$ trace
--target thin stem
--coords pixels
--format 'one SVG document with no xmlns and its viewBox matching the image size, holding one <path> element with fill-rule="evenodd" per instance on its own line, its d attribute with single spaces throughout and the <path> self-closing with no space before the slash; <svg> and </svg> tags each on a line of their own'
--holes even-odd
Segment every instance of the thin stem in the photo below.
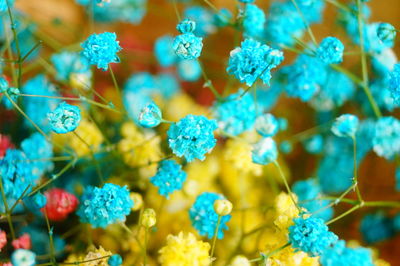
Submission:
<svg viewBox="0 0 400 266">
<path fill-rule="evenodd" d="M 113 83 L 113 84 L 117 91 L 117 93 L 119 97 L 119 99 L 122 99 L 120 87 L 119 86 L 113 71 L 111 65 L 109 65 L 109 70 Z"/>
<path fill-rule="evenodd" d="M 214 96 L 217 100 L 218 101 L 220 101 L 221 97 L 221 96 L 212 83 L 212 82 L 208 77 L 204 70 L 203 65 L 199 59 L 198 63 L 199 62 L 200 67 L 203 78 L 205 80 L 204 87 L 209 87 Z"/>
<path fill-rule="evenodd" d="M 29 183 L 28 185 L 18 198 L 12 206 L 9 211 L 11 215 L 13 212 L 13 211 L 18 204 L 20 200 L 24 197 L 28 190 L 31 186 Z"/>
<path fill-rule="evenodd" d="M 22 63 L 28 58 L 30 54 L 36 50 L 43 42 L 40 40 L 39 42 L 26 53 L 25 56 L 22 57 L 21 62 Z"/>
<path fill-rule="evenodd" d="M 17 34 L 16 27 L 11 9 L 9 2 L 9 0 L 6 0 L 7 8 L 11 26 L 11 31 L 12 29 L 15 45 L 17 52 L 17 57 L 18 71 L 17 84 L 17 88 L 21 89 L 22 74 L 22 70 L 21 53 L 20 46 Z"/>
<path fill-rule="evenodd" d="M 308 33 L 312 41 L 316 46 L 317 44 L 317 43 L 314 35 L 310 27 L 308 22 L 305 17 L 303 13 L 299 7 L 296 1 L 297 0 L 291 0 L 296 9 L 304 23 Z"/>
<path fill-rule="evenodd" d="M 281 168 L 279 163 L 276 161 L 273 162 L 273 163 L 277 168 L 281 177 L 282 180 L 291 199 L 294 205 L 295 205 L 299 212 L 301 212 L 301 208 L 299 207 L 297 202 L 296 201 L 293 196 L 293 194 L 288 183 L 284 174 Z"/>
<path fill-rule="evenodd" d="M 218 232 L 221 221 L 222 216 L 220 215 L 218 215 L 218 218 L 216 227 L 214 231 L 214 234 L 212 242 L 211 254 L 210 255 L 211 259 L 213 258 L 216 244 L 217 236 L 218 236 Z"/>
<path fill-rule="evenodd" d="M 356 205 L 352 207 L 352 208 L 338 216 L 332 219 L 325 224 L 328 225 L 337 221 L 358 209 L 362 207 L 363 203 L 360 203 Z"/>
<path fill-rule="evenodd" d="M 253 262 L 264 261 L 268 258 L 278 253 L 287 247 L 291 245 L 290 241 L 282 246 L 272 251 L 267 254 L 263 254 L 259 257 L 251 260 L 249 260 L 249 262 Z"/>
<path fill-rule="evenodd" d="M 173 5 L 176 15 L 176 16 L 178 20 L 179 23 L 181 21 L 181 17 L 177 6 L 177 0 L 173 0 L 172 3 L 173 1 Z"/>
<path fill-rule="evenodd" d="M 362 200 L 361 192 L 360 192 L 358 184 L 358 177 L 357 160 L 357 154 L 356 149 L 357 151 L 356 137 L 354 136 L 352 137 L 353 143 L 353 159 L 354 163 L 353 168 L 354 166 L 353 186 L 354 185 L 358 200 L 361 202 Z"/>
<path fill-rule="evenodd" d="M 61 262 L 57 264 L 64 265 L 76 265 L 83 264 L 99 260 L 102 260 L 110 257 L 113 255 L 105 255 L 107 256 L 98 257 L 100 258 L 91 259 L 83 261 L 71 262 Z"/>
<path fill-rule="evenodd" d="M 144 261 L 144 266 L 148 265 L 147 264 L 147 254 L 148 238 L 148 229 L 149 228 L 145 227 L 144 243 L 144 255 L 143 253 L 144 257 L 143 259 Z"/>
<path fill-rule="evenodd" d="M 0 177 L 0 189 L 2 198 L 6 213 L 6 216 L 10 231 L 12 239 L 14 240 L 15 238 L 15 233 L 14 229 L 10 212 L 6 196 L 3 185 L 3 180 L 1 176 Z"/>
<path fill-rule="evenodd" d="M 44 215 L 46 222 L 47 227 L 49 236 L 50 254 L 50 259 L 52 263 L 56 264 L 55 253 L 53 238 L 53 230 L 50 226 L 49 220 L 48 218 L 47 211 L 48 210 L 44 209 Z"/>
</svg>

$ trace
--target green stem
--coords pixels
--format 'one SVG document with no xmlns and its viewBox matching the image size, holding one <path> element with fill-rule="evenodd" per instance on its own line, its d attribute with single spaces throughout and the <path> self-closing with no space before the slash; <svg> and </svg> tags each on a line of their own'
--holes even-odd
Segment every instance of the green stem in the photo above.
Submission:
<svg viewBox="0 0 400 266">
<path fill-rule="evenodd" d="M 49 220 L 48 218 L 47 211 L 48 210 L 44 209 L 44 215 L 46 222 L 47 227 L 49 236 L 50 256 L 50 260 L 55 266 L 56 264 L 55 253 L 53 237 L 53 230 L 50 226 Z"/>
<path fill-rule="evenodd" d="M 178 0 L 173 0 L 172 3 L 173 1 L 173 5 L 176 15 L 176 16 L 178 20 L 179 23 L 181 21 L 181 17 L 177 6 L 177 2 L 176 1 Z"/>
<path fill-rule="evenodd" d="M 15 238 L 15 233 L 14 229 L 10 212 L 6 196 L 3 185 L 3 180 L 1 176 L 0 177 L 0 189 L 2 198 L 6 213 L 6 216 L 10 231 L 12 239 L 14 240 Z"/>
<path fill-rule="evenodd" d="M 144 241 L 144 249 L 143 247 L 144 253 L 144 266 L 148 265 L 147 264 L 147 255 L 148 239 L 148 229 L 146 226 L 145 230 Z"/>
<path fill-rule="evenodd" d="M 327 222 L 326 225 L 328 225 L 337 221 L 358 209 L 362 207 L 364 203 L 362 202 L 363 203 L 359 203 L 347 211 L 336 217 Z"/>
<path fill-rule="evenodd" d="M 40 40 L 37 44 L 28 51 L 21 59 L 21 63 L 22 63 L 28 58 L 30 54 L 38 48 L 43 42 Z"/>
<path fill-rule="evenodd" d="M 360 203 L 362 200 L 362 198 L 358 183 L 358 178 L 357 161 L 357 156 L 356 149 L 357 145 L 356 138 L 355 136 L 352 137 L 353 143 L 353 159 L 354 163 L 353 165 L 354 169 L 353 184 L 354 185 L 357 196 L 357 197 Z"/>
<path fill-rule="evenodd" d="M 221 221 L 222 216 L 220 215 L 218 215 L 218 218 L 216 227 L 214 231 L 214 236 L 213 236 L 211 252 L 210 256 L 213 261 L 213 259 L 216 243 L 217 237 L 218 236 L 218 232 Z M 211 264 L 212 266 L 212 262 L 213 262 L 212 260 Z"/>
<path fill-rule="evenodd" d="M 208 77 L 204 70 L 203 64 L 198 60 L 200 67 L 203 78 L 205 81 L 204 86 L 209 87 L 215 98 L 219 101 L 221 100 L 221 96 L 212 83 L 212 82 Z"/>
<path fill-rule="evenodd" d="M 312 41 L 316 46 L 317 44 L 317 43 L 314 35 L 309 25 L 309 24 L 300 8 L 299 7 L 296 1 L 297 0 L 291 0 L 297 11 L 301 17 L 302 20 L 306 27 L 308 33 Z"/>
<path fill-rule="evenodd" d="M 122 99 L 120 87 L 119 86 L 113 71 L 111 65 L 109 65 L 109 70 L 113 83 L 114 87 L 116 88 L 119 99 Z"/>
<path fill-rule="evenodd" d="M 22 78 L 22 70 L 21 53 L 20 46 L 17 34 L 16 27 L 11 9 L 9 2 L 9 0 L 6 0 L 7 7 L 9 19 L 10 19 L 11 29 L 13 33 L 13 37 L 15 42 L 15 46 L 17 51 L 17 57 L 18 71 L 17 84 L 17 88 L 20 89 L 21 88 Z"/>
<path fill-rule="evenodd" d="M 248 262 L 255 262 L 264 261 L 270 257 L 278 253 L 287 247 L 291 245 L 290 241 L 282 246 L 266 254 L 263 254 L 259 257 L 251 260 Z"/>
<path fill-rule="evenodd" d="M 296 201 L 293 196 L 293 194 L 288 183 L 284 174 L 281 168 L 279 163 L 276 161 L 273 162 L 273 163 L 276 167 L 277 168 L 283 182 L 290 197 L 294 205 L 295 205 L 299 212 L 301 212 L 301 208 L 299 207 L 297 202 Z"/>
</svg>

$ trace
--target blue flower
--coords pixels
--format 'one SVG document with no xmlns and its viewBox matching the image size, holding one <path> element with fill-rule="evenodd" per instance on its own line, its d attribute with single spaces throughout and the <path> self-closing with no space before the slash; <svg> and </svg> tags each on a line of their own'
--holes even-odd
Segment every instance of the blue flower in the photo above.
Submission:
<svg viewBox="0 0 400 266">
<path fill-rule="evenodd" d="M 391 94 L 393 98 L 396 103 L 400 104 L 400 63 L 394 66 L 394 70 L 390 73 L 389 80 L 389 87 Z"/>
<path fill-rule="evenodd" d="M 161 73 L 155 77 L 156 88 L 157 88 L 156 92 L 166 99 L 170 99 L 177 94 L 180 90 L 180 85 L 177 79 L 174 75 L 166 73 Z"/>
<path fill-rule="evenodd" d="M 30 119 L 46 133 L 50 131 L 51 129 L 47 116 L 48 112 L 49 112 L 55 109 L 60 101 L 59 99 L 50 98 L 46 97 L 23 97 L 22 101 L 24 106 L 24 111 L 29 115 Z M 60 96 L 56 89 L 54 85 L 49 82 L 47 78 L 43 75 L 39 75 L 26 82 L 22 89 L 22 93 L 27 94 L 33 95 L 50 96 L 50 97 L 54 96 L 58 97 Z M 24 120 L 25 124 L 34 129 L 34 127 L 30 121 Z"/>
<path fill-rule="evenodd" d="M 266 137 L 272 137 L 278 132 L 279 128 L 279 124 L 277 119 L 271 114 L 270 115 L 269 113 L 258 116 L 255 123 L 255 128 L 258 134 L 259 133 L 261 136 Z"/>
<path fill-rule="evenodd" d="M 325 250 L 336 242 L 338 238 L 334 233 L 330 232 L 322 219 L 310 217 L 306 219 L 302 218 L 298 218 L 294 219 L 294 225 L 289 227 L 289 239 L 293 248 L 297 251 L 301 251 L 306 252 L 309 256 L 313 257 L 320 256 Z"/>
<path fill-rule="evenodd" d="M 249 92 L 243 95 L 244 91 L 241 89 L 236 93 L 232 94 L 220 101 L 215 102 L 213 106 L 214 115 L 218 123 L 219 128 L 228 133 L 235 136 L 240 134 L 252 128 L 254 124 L 256 116 L 255 104 L 253 98 Z"/>
<path fill-rule="evenodd" d="M 16 103 L 18 98 L 18 94 L 20 94 L 20 90 L 17 88 L 13 87 L 9 87 L 8 81 L 2 77 L 0 77 L 0 93 L 7 93 L 10 98 Z M 11 101 L 5 96 L 3 97 L 2 98 L 2 102 L 7 109 L 12 109 L 13 107 L 13 105 Z"/>
<path fill-rule="evenodd" d="M 396 30 L 391 24 L 387 23 L 380 23 L 377 29 L 377 35 L 380 41 L 387 47 L 393 47 L 396 36 Z"/>
<path fill-rule="evenodd" d="M 287 141 L 282 141 L 279 146 L 280 151 L 285 154 L 288 154 L 292 152 L 293 148 L 293 146 L 291 142 Z"/>
<path fill-rule="evenodd" d="M 78 53 L 64 51 L 56 54 L 53 54 L 50 60 L 53 64 L 57 72 L 56 77 L 57 80 L 65 81 L 69 81 L 72 74 L 81 73 L 90 73 L 89 63 L 87 58 Z"/>
<path fill-rule="evenodd" d="M 378 155 L 387 159 L 392 159 L 395 155 L 400 153 L 400 121 L 394 117 L 388 116 L 390 117 L 383 117 L 379 119 L 376 123 L 375 132 L 373 139 L 373 149 Z"/>
<path fill-rule="evenodd" d="M 344 60 L 343 59 L 344 46 L 340 40 L 334 37 L 327 37 L 322 40 L 316 52 L 317 57 L 325 63 L 330 64 L 335 64 L 340 63 Z"/>
<path fill-rule="evenodd" d="M 12 8 L 14 4 L 14 0 L 0 0 L 0 12 L 4 12 L 8 10 L 8 6 L 9 4 L 11 9 Z"/>
<path fill-rule="evenodd" d="M 121 256 L 119 254 L 115 254 L 111 256 L 108 260 L 108 265 L 111 266 L 118 266 L 122 265 L 123 261 Z"/>
<path fill-rule="evenodd" d="M 319 135 L 315 135 L 310 138 L 305 140 L 303 143 L 305 150 L 311 154 L 320 154 L 323 150 L 324 144 L 324 140 L 322 136 L 322 135 L 317 134 Z"/>
<path fill-rule="evenodd" d="M 184 18 L 188 18 L 196 23 L 196 28 L 194 32 L 193 33 L 197 36 L 204 37 L 215 32 L 216 28 L 213 23 L 214 22 L 213 18 L 213 13 L 209 10 L 201 6 L 191 6 L 187 8 L 186 8 L 184 12 Z"/>
<path fill-rule="evenodd" d="M 286 76 L 287 81 L 286 92 L 290 97 L 296 97 L 300 99 L 305 102 L 309 101 L 318 91 L 321 84 L 322 84 L 326 81 L 327 73 L 325 64 L 315 57 L 311 57 L 307 55 L 300 55 L 292 65 L 285 67 L 282 71 Z"/>
<path fill-rule="evenodd" d="M 283 54 L 281 51 L 273 49 L 266 45 L 263 45 L 259 42 L 251 39 L 247 39 L 241 43 L 241 47 L 238 47 L 231 51 L 227 71 L 229 74 L 233 74 L 240 82 L 245 83 L 250 87 L 259 77 L 265 84 L 269 84 L 271 77 L 270 71 L 283 61 Z"/>
<path fill-rule="evenodd" d="M 185 19 L 178 23 L 178 24 L 176 28 L 179 32 L 183 34 L 188 33 L 193 33 L 196 27 L 196 23 L 192 20 L 188 19 Z"/>
<path fill-rule="evenodd" d="M 373 266 L 374 264 L 372 258 L 371 250 L 362 247 L 356 248 L 350 248 L 346 247 L 346 244 L 344 240 L 339 240 L 335 245 L 330 248 L 326 249 L 321 256 L 320 259 L 322 266 L 344 266 L 348 265 L 367 266 Z"/>
<path fill-rule="evenodd" d="M 111 224 L 125 221 L 126 217 L 130 212 L 134 204 L 129 195 L 129 191 L 126 186 L 122 187 L 107 182 L 102 188 L 94 187 L 87 187 L 80 201 L 80 205 L 77 214 L 80 218 L 80 221 L 84 223 L 90 223 L 95 228 L 101 227 L 104 228 Z"/>
<path fill-rule="evenodd" d="M 189 215 L 193 226 L 199 233 L 202 236 L 206 235 L 210 239 L 214 236 L 218 220 L 218 215 L 215 211 L 213 206 L 215 201 L 219 199 L 225 199 L 222 195 L 216 193 L 204 192 L 196 198 L 195 202 L 189 211 Z M 217 238 L 221 240 L 224 236 L 223 230 L 227 230 L 228 226 L 225 224 L 231 219 L 231 215 L 226 215 L 221 217 L 220 225 L 218 229 Z"/>
<path fill-rule="evenodd" d="M 53 158 L 53 144 L 46 140 L 46 139 L 43 135 L 38 132 L 32 134 L 29 138 L 25 139 L 21 142 L 21 148 L 24 153 L 29 160 L 32 168 L 32 173 L 36 178 L 40 178 L 45 172 L 49 172 L 53 169 L 54 165 L 51 160 L 42 160 L 45 158 Z"/>
<path fill-rule="evenodd" d="M 364 216 L 361 221 L 360 227 L 360 231 L 365 242 L 369 244 L 374 244 L 381 241 L 388 239 L 395 234 L 392 221 L 389 217 L 385 216 L 385 214 L 381 212 L 371 213 Z"/>
<path fill-rule="evenodd" d="M 93 65 L 97 65 L 97 69 L 102 69 L 105 71 L 107 70 L 110 63 L 118 63 L 120 60 L 117 54 L 122 48 L 120 46 L 115 33 L 105 32 L 100 34 L 93 34 L 83 43 L 81 45 L 83 49 L 82 54 L 88 59 L 89 63 Z"/>
<path fill-rule="evenodd" d="M 359 120 L 356 116 L 349 114 L 345 114 L 340 116 L 334 121 L 334 122 L 331 128 L 331 131 L 336 135 L 340 137 L 355 137 L 355 134 L 359 125 Z"/>
<path fill-rule="evenodd" d="M 278 154 L 278 152 L 277 147 L 275 142 L 272 138 L 268 137 L 261 139 L 260 141 L 253 145 L 252 156 L 252 161 L 257 164 L 265 165 L 270 163 L 276 161 Z"/>
<path fill-rule="evenodd" d="M 161 111 L 159 108 L 155 103 L 151 102 L 152 103 L 147 104 L 140 112 L 138 120 L 140 125 L 146 128 L 150 128 L 158 126 L 161 122 L 162 116 Z"/>
<path fill-rule="evenodd" d="M 188 115 L 179 121 L 171 125 L 167 133 L 169 146 L 172 149 L 173 153 L 180 157 L 184 157 L 189 163 L 195 159 L 205 160 L 205 154 L 211 151 L 216 144 L 217 141 L 214 137 L 214 132 L 217 128 L 217 124 L 215 120 L 210 120 L 203 116 Z"/>
<path fill-rule="evenodd" d="M 292 190 L 297 196 L 299 201 L 299 205 L 304 208 L 310 213 L 312 214 L 312 217 L 323 219 L 325 222 L 331 219 L 333 215 L 333 207 L 326 207 L 331 203 L 326 200 L 317 200 L 318 197 L 322 196 L 322 190 L 319 184 L 315 180 L 310 178 L 310 179 L 295 182 L 293 185 Z"/>
<path fill-rule="evenodd" d="M 264 25 L 266 20 L 263 10 L 252 4 L 247 4 L 244 11 L 243 18 L 243 27 L 245 36 L 250 37 L 255 37 L 259 36 L 263 33 L 264 29 Z"/>
<path fill-rule="evenodd" d="M 172 66 L 177 60 L 177 56 L 174 51 L 173 47 L 174 37 L 173 37 L 169 35 L 164 35 L 166 36 L 159 37 L 156 41 L 154 47 L 154 53 L 157 59 L 157 60 L 161 66 L 166 67 Z"/>
<path fill-rule="evenodd" d="M 178 75 L 182 80 L 191 82 L 196 81 L 201 77 L 201 68 L 200 63 L 196 60 L 179 60 L 177 66 Z"/>
<path fill-rule="evenodd" d="M 175 191 L 181 190 L 184 183 L 187 177 L 186 173 L 181 169 L 182 167 L 173 160 L 166 160 L 161 162 L 160 161 L 157 172 L 155 176 L 151 177 L 150 182 L 159 188 L 159 194 L 169 199 L 169 195 Z"/>
<path fill-rule="evenodd" d="M 34 266 L 36 263 L 36 254 L 33 252 L 29 250 L 25 249 L 17 249 L 12 253 L 11 257 L 11 261 L 13 266 Z"/>
<path fill-rule="evenodd" d="M 24 203 L 27 208 L 32 211 L 36 211 L 39 210 L 45 206 L 47 202 L 47 198 L 42 193 L 38 192 L 32 196 L 24 198 Z"/>
<path fill-rule="evenodd" d="M 81 119 L 80 110 L 77 106 L 70 105 L 65 102 L 63 102 L 53 111 L 47 114 L 52 130 L 58 134 L 62 134 L 70 132 L 75 130 L 78 126 Z"/>
<path fill-rule="evenodd" d="M 173 48 L 177 56 L 181 58 L 182 59 L 195 59 L 199 57 L 201 53 L 203 45 L 202 40 L 202 38 L 196 36 L 192 33 L 187 33 L 176 36 L 173 43 Z"/>
</svg>

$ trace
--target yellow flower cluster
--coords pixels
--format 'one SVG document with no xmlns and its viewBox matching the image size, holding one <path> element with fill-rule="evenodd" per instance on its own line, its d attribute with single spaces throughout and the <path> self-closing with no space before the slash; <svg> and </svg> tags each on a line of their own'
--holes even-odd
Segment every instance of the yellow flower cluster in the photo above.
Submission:
<svg viewBox="0 0 400 266">
<path fill-rule="evenodd" d="M 210 247 L 209 243 L 197 240 L 195 236 L 191 233 L 183 234 L 185 233 L 181 232 L 176 236 L 172 235 L 168 235 L 167 240 L 167 245 L 160 249 L 159 253 L 160 253 L 159 261 L 161 265 L 168 266 L 205 266 L 210 265 L 211 261 L 209 254 Z"/>
<path fill-rule="evenodd" d="M 109 257 L 113 254 L 111 253 L 113 252 L 107 251 L 101 246 L 100 245 L 98 249 L 93 246 L 91 247 L 90 247 L 86 256 L 82 255 L 73 254 L 69 255 L 65 262 L 66 263 L 70 264 L 72 263 L 79 262 L 79 265 L 86 266 L 109 266 L 108 261 Z"/>
</svg>

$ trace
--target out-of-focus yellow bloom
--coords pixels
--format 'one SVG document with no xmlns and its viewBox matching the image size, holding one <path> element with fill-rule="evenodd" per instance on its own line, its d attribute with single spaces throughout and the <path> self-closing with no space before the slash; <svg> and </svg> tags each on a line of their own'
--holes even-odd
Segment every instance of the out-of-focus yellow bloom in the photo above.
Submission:
<svg viewBox="0 0 400 266">
<path fill-rule="evenodd" d="M 223 216 L 227 215 L 231 213 L 232 209 L 233 206 L 231 202 L 225 199 L 219 199 L 214 202 L 214 206 L 213 206 L 215 211 L 218 215 Z"/>
<path fill-rule="evenodd" d="M 118 144 L 118 150 L 122 156 L 125 163 L 132 167 L 141 167 L 150 171 L 151 172 L 147 174 L 150 176 L 154 174 L 157 167 L 157 164 L 154 163 L 148 166 L 145 166 L 150 163 L 158 161 L 162 159 L 163 154 L 160 147 L 161 138 L 159 136 L 148 134 L 144 134 L 138 130 L 136 126 L 132 123 L 125 123 L 121 129 L 121 134 L 125 137 Z"/>
<path fill-rule="evenodd" d="M 145 227 L 145 228 L 149 228 L 155 225 L 156 223 L 156 214 L 154 210 L 155 209 L 148 208 L 143 211 L 143 212 L 141 220 L 141 225 Z"/>
<path fill-rule="evenodd" d="M 113 252 L 107 251 L 101 246 L 98 247 L 100 248 L 92 248 L 84 258 L 83 262 L 84 261 L 90 261 L 81 264 L 79 265 L 88 266 L 108 266 L 108 261 L 109 257 L 108 257 L 101 259 L 100 258 L 107 256 L 111 256 Z"/>
<path fill-rule="evenodd" d="M 282 192 L 276 197 L 275 202 L 276 217 L 274 223 L 278 228 L 282 230 L 287 230 L 292 224 L 293 226 L 293 219 L 299 216 L 299 211 L 289 195 L 283 192 Z M 293 198 L 297 201 L 297 198 L 295 194 L 293 194 Z"/>
<path fill-rule="evenodd" d="M 183 266 L 194 266 L 192 265 L 203 266 L 210 265 L 211 261 L 209 254 L 210 247 L 209 243 L 197 240 L 195 236 L 191 233 L 185 234 L 181 232 L 176 236 L 172 235 L 168 235 L 167 240 L 167 245 L 160 249 L 159 253 L 160 253 L 159 261 L 161 265 L 168 266 L 174 266 L 178 265 Z"/>
<path fill-rule="evenodd" d="M 135 192 L 131 192 L 133 193 L 130 193 L 130 197 L 134 203 L 134 206 L 132 207 L 132 211 L 136 211 L 140 209 L 143 205 L 143 198 L 141 194 Z"/>
<path fill-rule="evenodd" d="M 208 111 L 205 107 L 201 106 L 194 101 L 189 95 L 181 93 L 176 95 L 168 102 L 163 110 L 163 115 L 166 120 L 177 121 L 189 114 L 198 115 L 207 115 Z"/>
<path fill-rule="evenodd" d="M 382 259 L 378 259 L 374 260 L 374 265 L 377 266 L 390 266 L 391 264 L 386 261 Z"/>
<path fill-rule="evenodd" d="M 293 248 L 289 247 L 287 247 L 279 252 L 268 259 L 266 265 L 269 266 L 283 266 L 281 265 L 290 266 L 315 266 L 319 265 L 319 257 L 309 257 L 306 253 L 299 251 L 300 252 L 295 252 Z"/>
<path fill-rule="evenodd" d="M 233 167 L 237 170 L 244 173 L 250 173 L 256 176 L 261 176 L 263 167 L 261 165 L 253 163 L 251 157 L 251 153 L 252 149 L 251 145 L 247 142 L 235 139 L 229 139 L 226 143 L 223 156 L 226 161 Z"/>
<path fill-rule="evenodd" d="M 75 133 L 71 132 L 66 134 L 53 134 L 53 138 L 54 142 L 58 143 L 63 146 L 68 146 L 73 149 L 75 153 L 79 156 L 85 156 L 90 154 L 89 145 L 94 153 L 100 148 L 100 146 L 104 140 L 102 135 L 100 131 L 94 123 L 84 118 L 80 123 L 78 127 L 76 128 Z"/>
<path fill-rule="evenodd" d="M 239 255 L 235 256 L 232 260 L 232 262 L 228 265 L 231 266 L 250 266 L 251 264 L 247 258 L 244 256 L 242 255 Z"/>
</svg>

